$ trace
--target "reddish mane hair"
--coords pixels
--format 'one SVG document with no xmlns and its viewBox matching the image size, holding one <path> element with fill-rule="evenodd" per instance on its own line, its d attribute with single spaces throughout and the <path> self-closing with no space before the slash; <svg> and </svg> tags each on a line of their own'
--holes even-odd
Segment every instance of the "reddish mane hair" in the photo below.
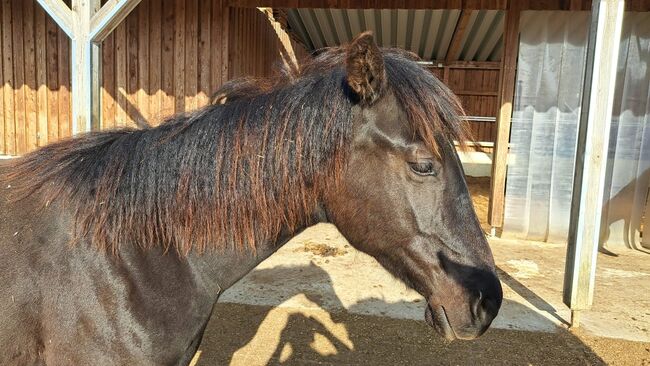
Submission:
<svg viewBox="0 0 650 366">
<path fill-rule="evenodd" d="M 55 201 L 72 208 L 75 216 L 75 240 L 88 240 L 100 248 L 117 252 L 120 245 L 159 246 L 185 254 L 192 250 L 235 248 L 254 251 L 257 243 L 276 240 L 282 232 L 291 232 L 301 226 L 310 224 L 310 215 L 325 193 L 337 184 L 345 166 L 348 142 L 352 132 L 352 109 L 355 101 L 345 81 L 345 47 L 328 49 L 306 64 L 298 74 L 287 74 L 264 80 L 245 79 L 226 84 L 216 95 L 215 103 L 188 115 L 179 115 L 154 128 L 94 132 L 47 146 L 11 162 L 0 180 L 11 183 L 19 198 L 38 193 L 46 203 Z M 393 93 L 408 117 L 412 131 L 434 151 L 438 151 L 436 136 L 441 135 L 462 142 L 468 139 L 459 101 L 446 86 L 415 62 L 412 56 L 402 51 L 383 49 L 389 92 Z"/>
</svg>

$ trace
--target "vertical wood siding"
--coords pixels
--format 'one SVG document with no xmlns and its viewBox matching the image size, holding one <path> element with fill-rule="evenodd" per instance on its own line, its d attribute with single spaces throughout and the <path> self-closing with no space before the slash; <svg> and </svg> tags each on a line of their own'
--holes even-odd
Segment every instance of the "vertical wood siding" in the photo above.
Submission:
<svg viewBox="0 0 650 366">
<path fill-rule="evenodd" d="M 282 63 L 295 66 L 299 61 L 309 56 L 302 46 L 292 41 L 277 22 L 269 22 L 270 10 L 260 10 L 253 8 L 230 8 L 230 15 L 231 23 L 229 43 L 230 51 L 228 55 L 229 59 L 229 79 L 245 76 L 264 76 L 269 75 L 278 70 Z"/>
<path fill-rule="evenodd" d="M 276 22 L 270 22 L 268 13 L 257 9 L 224 8 L 222 0 L 179 0 L 175 1 L 143 0 L 103 43 L 102 72 L 102 128 L 147 126 L 156 125 L 172 114 L 194 110 L 208 103 L 211 95 L 224 81 L 241 76 L 265 76 L 272 73 L 285 54 L 293 54 L 293 48 L 301 47 L 292 43 Z M 229 60 L 225 66 L 223 60 Z"/>
<path fill-rule="evenodd" d="M 247 75 L 263 76 L 271 74 L 279 62 L 295 62 L 294 48 L 298 50 L 299 58 L 306 55 L 299 45 L 293 43 L 276 22 L 269 19 L 270 14 L 267 10 L 226 8 L 224 0 L 143 0 L 125 20 L 103 42 L 102 54 L 101 125 L 103 129 L 156 125 L 172 114 L 193 110 L 207 104 L 213 92 L 231 77 Z M 62 138 L 70 136 L 71 130 L 70 59 L 70 42 L 68 38 L 34 0 L 0 0 L 0 113 L 0 154 L 19 155 Z"/>
<path fill-rule="evenodd" d="M 71 121 L 69 56 L 69 39 L 33 0 L 0 0 L 0 79 L 2 88 L 0 92 L 0 154 L 18 155 L 70 135 Z"/>
<path fill-rule="evenodd" d="M 479 64 L 468 67 L 461 65 L 449 65 L 439 68 L 431 68 L 430 70 L 454 92 L 458 95 L 468 116 L 485 117 L 490 117 L 495 118 L 497 111 L 498 87 L 498 77 L 500 71 L 496 65 L 489 65 L 483 62 L 484 65 Z M 479 142 L 494 142 L 496 122 L 481 122 L 473 121 L 469 122 L 471 130 L 475 140 Z"/>
</svg>

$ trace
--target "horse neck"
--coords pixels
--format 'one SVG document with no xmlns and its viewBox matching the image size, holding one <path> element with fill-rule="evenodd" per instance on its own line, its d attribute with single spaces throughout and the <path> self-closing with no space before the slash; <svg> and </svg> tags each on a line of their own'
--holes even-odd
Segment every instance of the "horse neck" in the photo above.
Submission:
<svg viewBox="0 0 650 366">
<path fill-rule="evenodd" d="M 209 251 L 205 253 L 189 252 L 188 261 L 194 273 L 194 276 L 205 284 L 209 291 L 216 291 L 215 298 L 221 292 L 227 289 L 243 277 L 294 237 L 304 230 L 308 227 L 321 222 L 328 222 L 324 209 L 319 206 L 313 212 L 309 223 L 290 232 L 284 229 L 277 240 L 257 244 L 255 252 L 247 252 L 243 253 L 238 249 L 231 248 L 219 251 Z"/>
</svg>

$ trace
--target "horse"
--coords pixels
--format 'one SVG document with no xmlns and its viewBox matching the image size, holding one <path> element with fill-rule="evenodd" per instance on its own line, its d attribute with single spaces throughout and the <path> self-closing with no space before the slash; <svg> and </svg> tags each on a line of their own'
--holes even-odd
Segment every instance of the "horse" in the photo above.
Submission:
<svg viewBox="0 0 650 366">
<path fill-rule="evenodd" d="M 1 165 L 0 177 L 0 364 L 27 365 L 189 364 L 196 351 L 218 296 L 299 232 L 318 222 L 334 223 L 351 245 L 375 258 L 388 271 L 421 294 L 426 302 L 425 321 L 447 339 L 473 339 L 485 332 L 497 314 L 502 300 L 502 290 L 489 246 L 474 211 L 454 142 L 469 139 L 461 105 L 452 92 L 405 51 L 378 47 L 371 33 L 363 33 L 346 45 L 322 51 L 294 74 L 230 83 L 225 88 L 226 97 L 195 112 L 173 117 L 156 127 L 91 132 L 49 145 Z"/>
</svg>

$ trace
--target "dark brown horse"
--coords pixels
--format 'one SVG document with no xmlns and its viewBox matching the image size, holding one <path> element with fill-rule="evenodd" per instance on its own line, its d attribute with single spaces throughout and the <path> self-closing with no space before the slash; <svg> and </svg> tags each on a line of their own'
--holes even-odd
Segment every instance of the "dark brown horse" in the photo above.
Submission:
<svg viewBox="0 0 650 366">
<path fill-rule="evenodd" d="M 219 102 L 190 115 L 177 117 L 155 128 L 92 133 L 45 147 L 1 167 L 0 214 L 0 364 L 96 365 L 131 364 L 187 364 L 195 352 L 219 295 L 306 226 L 325 221 L 335 224 L 353 246 L 375 257 L 385 268 L 427 298 L 426 321 L 447 338 L 473 339 L 483 333 L 496 315 L 503 299 L 491 252 L 474 213 L 453 140 L 465 141 L 459 102 L 445 86 L 403 51 L 378 49 L 371 34 L 362 34 L 346 47 L 324 51 L 299 73 L 261 82 L 244 81 L 227 85 Z"/>
</svg>

